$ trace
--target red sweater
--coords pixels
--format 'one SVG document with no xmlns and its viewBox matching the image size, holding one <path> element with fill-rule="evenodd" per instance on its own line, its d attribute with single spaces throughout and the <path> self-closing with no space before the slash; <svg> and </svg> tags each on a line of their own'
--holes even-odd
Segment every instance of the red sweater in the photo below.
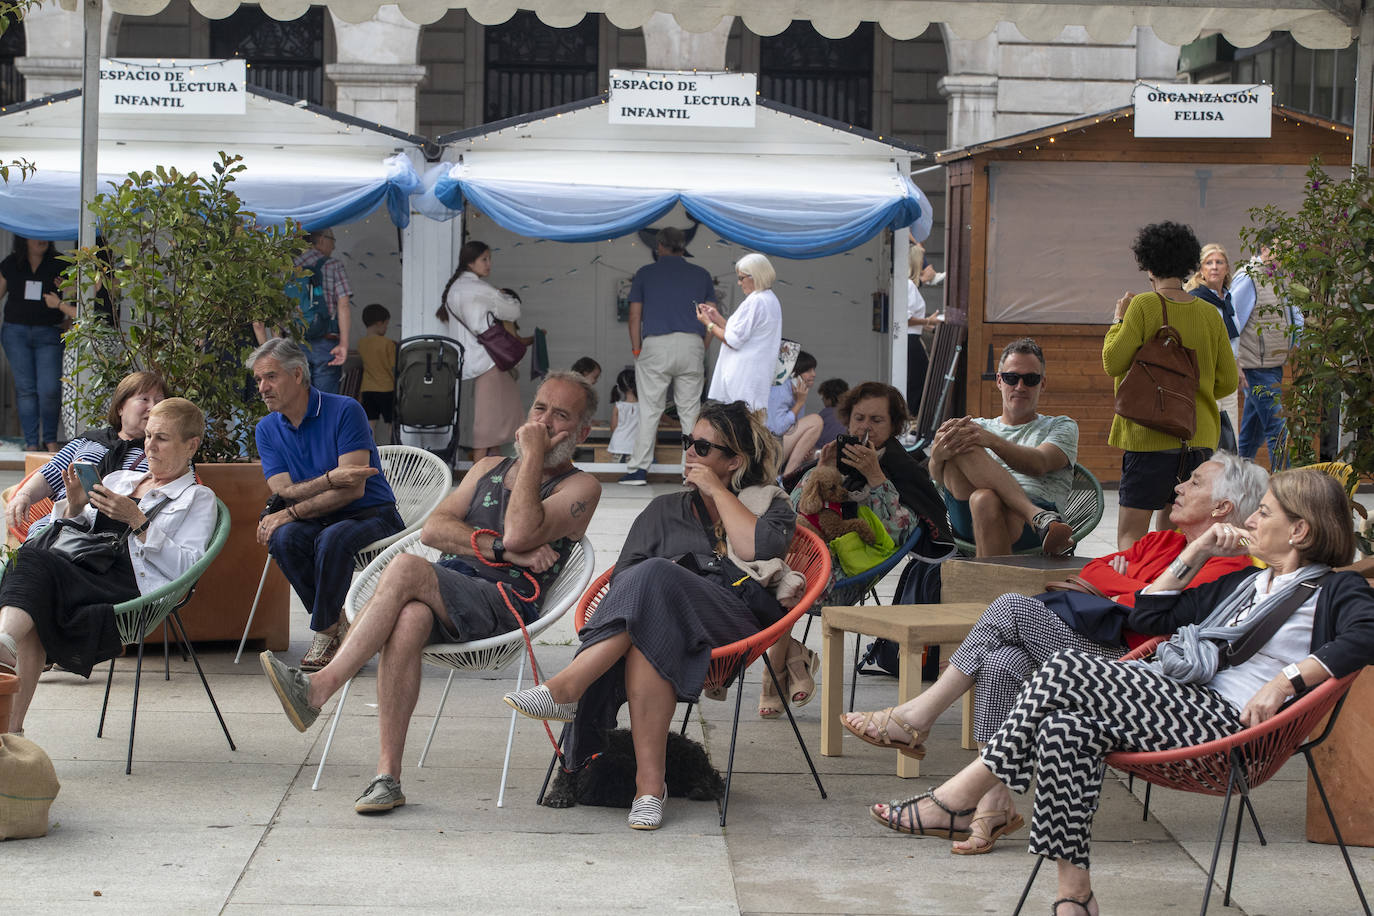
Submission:
<svg viewBox="0 0 1374 916">
<path fill-rule="evenodd" d="M 1158 578 L 1179 555 L 1188 543 L 1183 534 L 1175 530 L 1150 532 L 1125 551 L 1112 554 L 1090 561 L 1083 569 L 1080 575 L 1118 603 L 1130 607 L 1135 607 L 1135 594 Z M 1242 555 L 1234 557 L 1213 557 L 1206 562 L 1187 585 L 1191 587 L 1215 580 L 1228 573 L 1247 568 L 1253 564 L 1250 557 Z M 1128 564 L 1126 574 L 1116 573 L 1110 562 L 1115 556 L 1124 556 Z"/>
</svg>

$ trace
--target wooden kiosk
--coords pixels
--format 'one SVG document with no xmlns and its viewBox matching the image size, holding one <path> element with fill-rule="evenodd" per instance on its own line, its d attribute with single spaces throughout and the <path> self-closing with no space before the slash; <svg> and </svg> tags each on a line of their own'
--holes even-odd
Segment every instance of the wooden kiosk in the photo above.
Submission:
<svg viewBox="0 0 1374 916">
<path fill-rule="evenodd" d="M 1138 227 L 1167 218 L 1192 225 L 1202 243 L 1217 241 L 1227 247 L 1233 266 L 1244 262 L 1238 239 L 1240 227 L 1251 225 L 1248 208 L 1270 203 L 1290 210 L 1301 202 L 1305 170 L 1315 155 L 1335 174 L 1351 162 L 1351 128 L 1275 105 L 1269 139 L 1135 138 L 1133 105 L 939 154 L 936 160 L 947 167 L 947 307 L 951 320 L 967 315 L 966 414 L 996 416 L 1001 402 L 992 377 L 1002 346 L 1019 337 L 1034 336 L 1047 354 L 1047 381 L 1041 412 L 1073 416 L 1080 425 L 1079 461 L 1104 483 L 1119 481 L 1121 451 L 1106 444 L 1112 418 L 1113 384 L 1101 366 L 1101 343 L 1117 298 L 1124 292 L 1149 290 L 1129 248 Z"/>
</svg>

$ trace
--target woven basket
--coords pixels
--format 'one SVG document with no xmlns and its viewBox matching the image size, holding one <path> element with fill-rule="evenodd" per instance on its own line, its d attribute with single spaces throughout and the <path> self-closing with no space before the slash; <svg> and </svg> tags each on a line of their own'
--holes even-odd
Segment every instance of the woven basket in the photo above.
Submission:
<svg viewBox="0 0 1374 916">
<path fill-rule="evenodd" d="M 48 811 L 60 788 L 51 760 L 37 744 L 22 737 L 11 734 L 0 735 L 0 840 L 44 836 L 48 830 Z"/>
</svg>

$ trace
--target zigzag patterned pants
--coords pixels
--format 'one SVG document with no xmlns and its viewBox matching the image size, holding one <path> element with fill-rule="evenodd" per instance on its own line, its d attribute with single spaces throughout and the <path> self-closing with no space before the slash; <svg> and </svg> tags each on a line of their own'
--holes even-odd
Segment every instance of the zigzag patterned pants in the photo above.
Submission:
<svg viewBox="0 0 1374 916">
<path fill-rule="evenodd" d="M 978 742 L 987 742 L 1009 717 L 1018 695 L 1031 675 L 1057 652 L 1073 648 L 1086 654 L 1113 657 L 1121 655 L 1121 647 L 1098 643 L 1072 629 L 1044 603 L 1036 598 L 1017 594 L 1006 594 L 994 600 L 949 660 L 950 665 L 976 680 L 974 736 Z"/>
<path fill-rule="evenodd" d="M 1234 734 L 1242 728 L 1238 710 L 1218 693 L 1204 686 L 1180 684 L 1149 668 L 1069 650 L 1058 653 L 1036 672 L 1016 700 L 1013 711 L 981 753 L 984 764 L 1013 791 L 1026 793 L 1034 775 L 1035 784 L 1029 851 L 1088 869 L 1091 822 L 1099 801 L 1107 753 L 1117 750 L 1156 751 L 1188 746 Z"/>
</svg>

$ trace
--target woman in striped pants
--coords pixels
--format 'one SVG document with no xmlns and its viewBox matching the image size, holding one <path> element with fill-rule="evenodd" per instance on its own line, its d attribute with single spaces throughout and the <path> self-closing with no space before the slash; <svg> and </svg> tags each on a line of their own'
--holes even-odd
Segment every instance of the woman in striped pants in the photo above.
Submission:
<svg viewBox="0 0 1374 916">
<path fill-rule="evenodd" d="M 1204 635 L 1219 629 L 1236 638 L 1261 627 L 1267 614 L 1281 608 L 1290 614 L 1258 651 L 1240 664 L 1217 671 L 1216 653 L 1178 653 L 1188 672 L 1096 657 L 1069 649 L 1055 655 L 1036 672 L 1017 698 L 1013 710 L 976 759 L 942 786 L 913 799 L 872 806 L 872 816 L 895 830 L 948 837 L 966 831 L 979 798 L 999 784 L 1024 793 L 1036 779 L 1029 851 L 1058 861 L 1058 896 L 1051 909 L 1056 916 L 1097 916 L 1089 870 L 1090 829 L 1104 775 L 1106 754 L 1116 750 L 1155 751 L 1188 746 L 1229 735 L 1270 718 L 1289 697 L 1332 676 L 1341 677 L 1374 660 L 1374 594 L 1356 574 L 1329 572 L 1353 559 L 1354 545 L 1347 495 L 1330 476 L 1302 468 L 1274 476 L 1260 506 L 1240 528 L 1220 523 L 1190 545 L 1158 580 L 1138 595 L 1129 625 L 1143 633 L 1169 632 L 1187 624 L 1205 623 Z M 1211 557 L 1240 555 L 1247 551 L 1268 564 L 1268 569 L 1239 571 L 1195 589 L 1183 590 L 1202 563 Z M 1185 645 L 1176 636 L 1170 648 Z M 1215 644 L 1205 635 L 1198 644 Z"/>
</svg>

